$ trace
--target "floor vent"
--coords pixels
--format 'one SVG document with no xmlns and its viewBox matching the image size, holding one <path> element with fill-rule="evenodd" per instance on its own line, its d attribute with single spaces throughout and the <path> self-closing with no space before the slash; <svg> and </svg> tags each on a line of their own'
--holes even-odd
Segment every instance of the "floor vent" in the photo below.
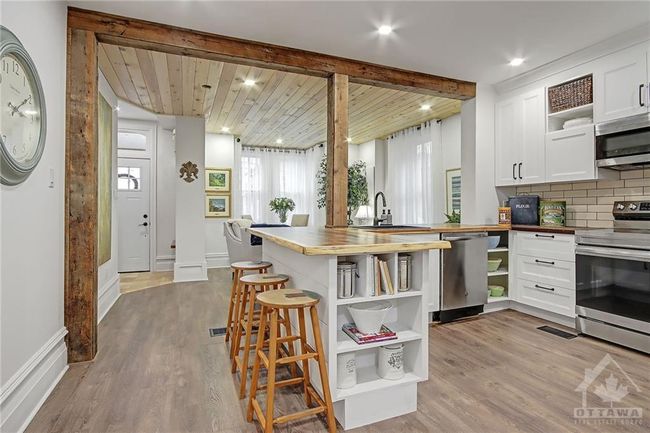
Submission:
<svg viewBox="0 0 650 433">
<path fill-rule="evenodd" d="M 536 329 L 561 337 L 565 339 L 572 339 L 577 337 L 577 335 L 569 333 L 559 329 L 553 327 L 547 326 L 541 326 Z"/>
<path fill-rule="evenodd" d="M 222 336 L 226 334 L 226 328 L 224 327 L 220 328 L 211 328 L 209 329 L 210 337 L 213 337 Z"/>
</svg>

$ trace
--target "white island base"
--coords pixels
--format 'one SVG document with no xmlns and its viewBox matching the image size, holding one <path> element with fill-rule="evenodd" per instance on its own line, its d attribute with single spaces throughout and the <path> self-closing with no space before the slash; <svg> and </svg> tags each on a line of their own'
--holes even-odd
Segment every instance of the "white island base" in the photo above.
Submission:
<svg viewBox="0 0 650 433">
<path fill-rule="evenodd" d="M 412 290 L 391 295 L 370 296 L 373 283 L 372 266 L 373 254 L 341 254 L 306 255 L 265 238 L 263 249 L 264 259 L 273 263 L 273 272 L 287 274 L 291 278 L 288 286 L 318 293 L 321 297 L 318 307 L 318 311 L 327 359 L 329 379 L 337 421 L 347 430 L 417 411 L 417 383 L 428 379 L 428 354 L 427 301 L 432 255 L 420 245 L 414 246 L 414 251 L 407 251 L 401 244 L 398 251 L 412 255 Z M 392 341 L 359 345 L 341 331 L 342 325 L 353 322 L 346 305 L 375 300 L 387 300 L 393 305 L 384 324 L 397 333 L 398 338 Z M 381 379 L 377 373 L 377 355 L 380 345 L 404 343 L 404 377 L 397 380 Z M 353 298 L 337 299 L 337 265 L 338 261 L 355 261 L 358 267 L 357 292 Z M 357 367 L 357 384 L 351 388 L 337 389 L 337 355 L 355 351 Z M 398 252 L 375 254 L 388 263 L 393 285 L 397 287 Z M 315 388 L 322 394 L 320 378 L 315 363 L 310 363 L 310 374 Z M 308 339 L 313 342 L 310 328 Z M 294 327 L 297 322 L 294 317 L 291 322 Z"/>
</svg>

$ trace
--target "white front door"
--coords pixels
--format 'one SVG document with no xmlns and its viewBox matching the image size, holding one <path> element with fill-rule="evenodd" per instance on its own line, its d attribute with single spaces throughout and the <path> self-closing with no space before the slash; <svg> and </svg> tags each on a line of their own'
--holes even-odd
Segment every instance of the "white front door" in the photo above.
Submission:
<svg viewBox="0 0 650 433">
<path fill-rule="evenodd" d="M 150 159 L 118 158 L 118 199 L 117 203 L 118 209 L 118 272 L 141 272 L 150 270 L 150 237 L 151 224 L 149 184 Z"/>
</svg>

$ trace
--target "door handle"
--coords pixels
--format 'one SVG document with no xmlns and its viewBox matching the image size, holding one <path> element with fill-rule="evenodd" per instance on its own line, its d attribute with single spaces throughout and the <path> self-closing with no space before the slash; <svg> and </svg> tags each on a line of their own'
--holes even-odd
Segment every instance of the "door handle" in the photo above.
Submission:
<svg viewBox="0 0 650 433">
<path fill-rule="evenodd" d="M 148 222 L 145 222 L 141 224 L 138 226 L 142 226 L 147 227 L 149 225 Z"/>
<path fill-rule="evenodd" d="M 536 259 L 535 258 L 535 262 L 539 264 L 555 265 L 555 262 L 553 261 L 547 261 Z"/>
<path fill-rule="evenodd" d="M 553 235 L 547 235 L 539 234 L 535 234 L 535 237 L 540 238 L 548 238 L 553 239 L 556 237 Z"/>
<path fill-rule="evenodd" d="M 521 170 L 523 163 L 524 162 L 520 162 L 518 165 L 518 169 L 519 179 L 523 179 L 521 175 Z"/>
<path fill-rule="evenodd" d="M 512 172 L 513 179 L 515 180 L 517 179 L 515 174 L 516 166 L 518 164 L 514 163 L 513 165 Z"/>
<path fill-rule="evenodd" d="M 645 84 L 640 84 L 639 87 L 638 94 L 639 100 L 639 104 L 641 107 L 645 106 L 645 103 L 643 101 L 642 95 Z"/>
<path fill-rule="evenodd" d="M 541 289 L 549 291 L 553 291 L 553 293 L 555 289 L 553 288 L 546 287 L 536 284 L 535 283 L 535 288 Z"/>
</svg>

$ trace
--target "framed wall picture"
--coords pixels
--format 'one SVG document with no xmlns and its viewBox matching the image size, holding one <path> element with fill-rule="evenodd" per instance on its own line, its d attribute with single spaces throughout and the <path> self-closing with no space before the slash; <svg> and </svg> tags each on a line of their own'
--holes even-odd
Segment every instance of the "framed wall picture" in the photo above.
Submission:
<svg viewBox="0 0 650 433">
<path fill-rule="evenodd" d="M 460 214 L 461 206 L 461 168 L 451 169 L 446 171 L 446 184 L 447 214 L 450 214 L 455 211 Z"/>
<path fill-rule="evenodd" d="M 208 192 L 231 192 L 231 169 L 227 168 L 226 169 L 214 168 L 206 168 L 205 172 L 205 190 Z"/>
<path fill-rule="evenodd" d="M 205 217 L 224 218 L 230 218 L 231 214 L 231 198 L 229 194 L 207 194 L 205 197 Z"/>
</svg>

